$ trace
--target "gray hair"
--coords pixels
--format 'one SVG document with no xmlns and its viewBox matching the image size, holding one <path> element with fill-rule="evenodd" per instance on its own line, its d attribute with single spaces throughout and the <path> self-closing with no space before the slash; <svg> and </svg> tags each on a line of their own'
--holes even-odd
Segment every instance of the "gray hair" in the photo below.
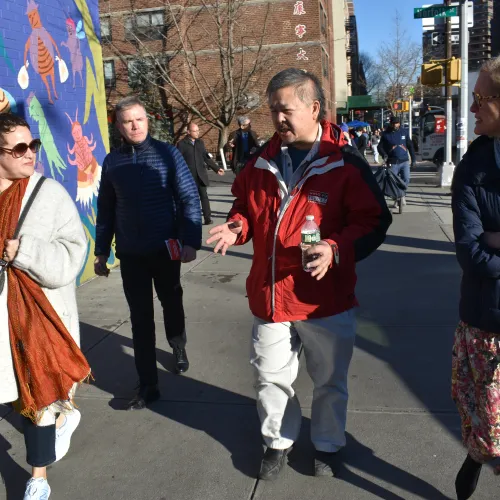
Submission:
<svg viewBox="0 0 500 500">
<path fill-rule="evenodd" d="M 481 66 L 481 71 L 487 72 L 490 76 L 496 86 L 500 89 L 500 56 L 489 59 L 489 60 L 484 63 L 482 67 Z"/>
<path fill-rule="evenodd" d="M 238 121 L 238 125 L 242 126 L 245 122 L 250 121 L 250 118 L 247 116 L 241 116 L 236 120 Z"/>
<path fill-rule="evenodd" d="M 266 90 L 266 95 L 269 101 L 272 94 L 280 89 L 288 87 L 293 87 L 298 98 L 303 102 L 309 106 L 315 100 L 319 101 L 320 108 L 318 120 L 324 119 L 326 115 L 326 111 L 325 107 L 326 103 L 324 92 L 320 81 L 316 75 L 296 68 L 288 68 L 275 75 L 270 81 Z M 311 95 L 310 88 L 311 82 L 313 86 L 313 95 Z"/>
<path fill-rule="evenodd" d="M 115 119 L 117 119 L 119 114 L 124 111 L 134 106 L 138 106 L 142 107 L 146 112 L 145 107 L 139 98 L 135 96 L 128 96 L 123 98 L 116 104 L 114 112 L 115 116 Z"/>
</svg>

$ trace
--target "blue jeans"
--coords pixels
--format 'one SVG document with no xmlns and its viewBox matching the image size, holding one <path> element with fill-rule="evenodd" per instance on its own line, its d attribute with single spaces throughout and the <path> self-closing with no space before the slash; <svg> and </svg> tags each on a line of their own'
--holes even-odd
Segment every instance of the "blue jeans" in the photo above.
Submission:
<svg viewBox="0 0 500 500">
<path fill-rule="evenodd" d="M 391 165 L 391 169 L 393 173 L 401 178 L 407 187 L 409 186 L 410 180 L 410 163 L 411 162 L 407 161 L 405 162 Z"/>
</svg>

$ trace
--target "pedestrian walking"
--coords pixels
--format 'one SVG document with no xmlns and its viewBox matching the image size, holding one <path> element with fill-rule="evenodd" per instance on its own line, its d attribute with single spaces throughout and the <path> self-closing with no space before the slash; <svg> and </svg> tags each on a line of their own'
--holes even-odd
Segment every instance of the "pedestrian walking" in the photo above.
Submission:
<svg viewBox="0 0 500 500">
<path fill-rule="evenodd" d="M 183 156 L 196 183 L 201 202 L 202 210 L 204 218 L 204 224 L 208 225 L 212 224 L 211 211 L 210 203 L 207 192 L 207 188 L 209 185 L 209 179 L 205 165 L 207 165 L 218 175 L 223 176 L 224 172 L 210 156 L 206 150 L 205 145 L 203 140 L 199 138 L 199 127 L 196 123 L 192 122 L 188 125 L 186 137 L 180 141 L 177 147 Z"/>
<path fill-rule="evenodd" d="M 358 127 L 356 131 L 356 138 L 355 140 L 357 148 L 360 154 L 364 157 L 366 157 L 366 150 L 368 146 L 368 135 L 363 132 L 363 128 L 362 127 Z"/>
<path fill-rule="evenodd" d="M 401 178 L 407 187 L 410 185 L 410 157 L 411 159 L 411 166 L 414 167 L 416 163 L 415 153 L 413 143 L 409 135 L 409 130 L 401 128 L 401 123 L 399 117 L 393 116 L 390 121 L 390 123 L 386 130 L 382 135 L 378 146 L 378 150 L 383 159 L 390 167 L 393 173 Z M 406 205 L 406 196 L 402 200 L 403 205 Z M 397 207 L 398 200 L 395 201 L 394 207 Z"/>
<path fill-rule="evenodd" d="M 257 150 L 259 146 L 259 143 L 257 135 L 251 128 L 251 121 L 246 115 L 238 118 L 239 129 L 229 135 L 228 147 L 233 150 L 231 166 L 235 174 L 238 175 L 245 166 L 249 159 L 251 154 Z"/>
<path fill-rule="evenodd" d="M 371 143 L 372 149 L 374 156 L 374 162 L 379 165 L 379 157 L 378 146 L 380 142 L 380 130 L 376 129 L 373 134 L 371 139 Z"/>
<path fill-rule="evenodd" d="M 11 114 L 0 114 L 0 399 L 0 403 L 10 403 L 21 416 L 28 463 L 32 468 L 32 476 L 27 483 L 24 500 L 48 500 L 51 491 L 47 478 L 47 467 L 63 458 L 69 450 L 71 437 L 80 422 L 80 413 L 73 404 L 75 386 L 90 376 L 90 368 L 79 347 L 79 326 L 75 292 L 75 281 L 83 265 L 87 250 L 87 241 L 78 211 L 66 190 L 54 180 L 46 179 L 34 171 L 36 154 L 41 144 L 40 139 L 33 139 L 28 123 L 22 118 Z"/>
<path fill-rule="evenodd" d="M 267 96 L 276 133 L 260 154 L 251 161 L 233 184 L 234 203 L 226 223 L 213 228 L 208 243 L 216 243 L 214 251 L 224 254 L 231 245 L 242 245 L 253 239 L 253 263 L 247 282 L 247 292 L 251 311 L 254 316 L 251 363 L 255 370 L 258 412 L 261 423 L 261 430 L 267 449 L 262 460 L 259 478 L 275 479 L 283 468 L 289 451 L 298 437 L 301 423 L 301 409 L 293 387 L 298 371 L 299 353 L 303 344 L 307 369 L 315 385 L 312 407 L 311 438 L 316 450 L 314 471 L 317 476 L 335 474 L 338 451 L 346 444 L 345 433 L 348 394 L 347 374 L 353 351 L 355 335 L 355 263 L 371 254 L 384 240 L 391 216 L 368 164 L 347 146 L 340 128 L 325 120 L 325 98 L 319 79 L 314 75 L 298 69 L 287 69 L 274 76 L 267 87 Z M 301 227 L 306 221 L 310 227 L 302 236 Z M 300 247 L 301 240 L 317 243 Z"/>
<path fill-rule="evenodd" d="M 142 409 L 160 397 L 156 362 L 153 284 L 162 307 L 167 338 L 174 352 L 176 371 L 180 373 L 187 371 L 189 366 L 186 350 L 185 320 L 180 279 L 181 261 L 185 263 L 195 260 L 197 251 L 201 246 L 201 220 L 200 201 L 196 184 L 180 152 L 172 145 L 153 139 L 148 132 L 148 120 L 144 107 L 138 98 L 131 96 L 121 100 L 115 107 L 116 125 L 123 139 L 123 145 L 106 156 L 103 163 L 101 182 L 98 198 L 95 250 L 95 273 L 106 277 L 109 273 L 106 263 L 109 257 L 112 240 L 116 237 L 116 254 L 119 259 L 124 291 L 130 309 L 136 369 L 139 377 L 138 392 L 128 405 L 128 409 Z"/>
<path fill-rule="evenodd" d="M 462 270 L 460 309 L 460 323 L 456 331 L 452 357 L 452 395 L 461 416 L 463 443 L 469 452 L 456 478 L 456 491 L 459 500 L 464 500 L 470 497 L 476 489 L 482 465 L 500 457 L 500 434 L 498 428 L 500 417 L 500 76 L 500 56 L 486 62 L 481 70 L 474 90 L 471 111 L 475 115 L 476 123 L 474 133 L 480 136 L 471 144 L 456 170 L 452 186 L 452 202 L 456 255 Z M 500 466 L 497 461 L 493 464 L 495 474 L 500 474 Z"/>
</svg>

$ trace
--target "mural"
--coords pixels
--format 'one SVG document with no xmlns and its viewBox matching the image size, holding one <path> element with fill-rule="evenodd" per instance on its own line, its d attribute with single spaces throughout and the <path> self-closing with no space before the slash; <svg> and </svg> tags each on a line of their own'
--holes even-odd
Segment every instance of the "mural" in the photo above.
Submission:
<svg viewBox="0 0 500 500">
<path fill-rule="evenodd" d="M 46 0 L 38 4 L 33 0 L 3 0 L 0 12 L 0 113 L 11 112 L 23 116 L 29 123 L 34 136 L 41 138 L 42 146 L 37 157 L 36 170 L 46 176 L 55 179 L 65 187 L 76 203 L 89 241 L 86 263 L 78 279 L 79 284 L 93 276 L 93 256 L 95 243 L 96 203 L 100 180 L 102 162 L 109 149 L 106 105 L 98 10 L 98 0 Z M 113 254 L 110 259 L 110 265 L 117 263 Z"/>
</svg>

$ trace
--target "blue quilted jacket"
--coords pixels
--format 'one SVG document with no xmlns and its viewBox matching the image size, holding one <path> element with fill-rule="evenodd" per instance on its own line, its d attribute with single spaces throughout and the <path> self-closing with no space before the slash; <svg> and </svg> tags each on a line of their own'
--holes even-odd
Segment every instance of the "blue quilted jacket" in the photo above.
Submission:
<svg viewBox="0 0 500 500">
<path fill-rule="evenodd" d="M 149 136 L 144 142 L 138 145 L 125 145 L 107 155 L 103 163 L 101 181 L 97 204 L 98 208 L 96 230 L 95 255 L 104 255 L 109 256 L 112 239 L 116 236 L 116 253 L 119 258 L 126 255 L 146 255 L 158 252 L 166 247 L 165 240 L 172 238 L 178 238 L 186 245 L 200 250 L 202 234 L 200 200 L 195 182 L 180 152 L 174 146 L 155 140 Z"/>
</svg>

